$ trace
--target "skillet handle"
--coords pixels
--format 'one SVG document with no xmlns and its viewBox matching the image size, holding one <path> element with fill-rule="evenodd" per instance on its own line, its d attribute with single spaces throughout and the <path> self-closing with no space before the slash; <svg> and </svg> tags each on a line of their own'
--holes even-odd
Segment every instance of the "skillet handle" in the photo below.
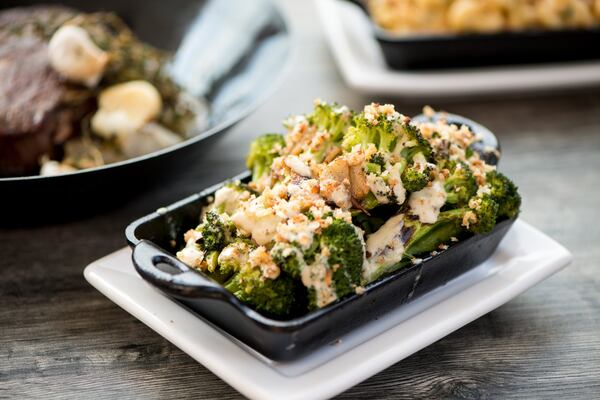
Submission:
<svg viewBox="0 0 600 400">
<path fill-rule="evenodd" d="M 137 271 L 141 277 L 163 291 L 178 298 L 189 299 L 207 298 L 220 299 L 231 301 L 232 295 L 217 282 L 192 269 L 188 266 L 149 241 L 142 240 L 133 248 L 132 259 L 133 263 Z M 158 267 L 162 264 L 163 268 Z"/>
</svg>

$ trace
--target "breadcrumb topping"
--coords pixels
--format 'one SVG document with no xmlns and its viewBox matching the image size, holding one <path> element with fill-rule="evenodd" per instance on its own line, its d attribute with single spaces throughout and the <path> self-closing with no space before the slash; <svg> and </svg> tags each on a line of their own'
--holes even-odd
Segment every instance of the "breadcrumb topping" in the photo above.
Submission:
<svg viewBox="0 0 600 400">
<path fill-rule="evenodd" d="M 353 115 L 347 107 L 335 107 L 334 123 L 317 123 L 315 115 L 290 117 L 285 122 L 287 135 L 274 150 L 267 173 L 248 185 L 253 190 L 239 190 L 235 187 L 224 187 L 216 192 L 212 209 L 225 214 L 236 235 L 251 243 L 251 251 L 228 245 L 219 256 L 219 263 L 233 260 L 250 268 L 259 268 L 263 279 L 276 279 L 282 272 L 273 258 L 283 257 L 298 261 L 298 275 L 303 284 L 313 292 L 316 305 L 321 307 L 338 299 L 333 278 L 341 266 L 338 261 L 329 263 L 335 248 L 324 245 L 321 234 L 338 219 L 352 224 L 354 214 L 367 214 L 377 206 L 396 207 L 395 215 L 378 225 L 367 235 L 353 224 L 365 252 L 361 273 L 366 282 L 384 266 L 392 266 L 402 262 L 422 263 L 422 259 L 409 256 L 409 241 L 415 230 L 415 225 L 436 223 L 448 198 L 462 189 L 458 186 L 451 191 L 445 185 L 459 169 L 470 167 L 477 184 L 477 196 L 471 197 L 461 223 L 466 228 L 478 222 L 475 211 L 480 210 L 482 195 L 492 192 L 484 177 L 495 167 L 486 164 L 470 146 L 479 139 L 468 127 L 450 124 L 443 118 L 433 122 L 414 124 L 390 104 L 370 103 L 359 116 L 373 126 L 374 135 L 385 136 L 386 131 L 394 135 L 386 144 L 390 151 L 379 151 L 375 143 L 341 144 L 342 140 L 332 143 L 332 137 L 341 135 L 337 123 L 346 124 Z M 201 233 L 191 229 L 184 236 L 186 247 L 177 254 L 178 258 L 194 267 L 205 268 L 204 253 L 197 243 L 202 240 Z M 406 180 L 404 172 L 409 166 L 411 173 L 424 178 L 421 185 Z M 432 163 L 439 156 L 454 162 L 451 166 Z M 354 282 L 350 287 L 357 294 L 364 294 L 365 288 Z M 448 248 L 446 243 L 429 253 L 433 255 Z M 436 112 L 427 106 L 422 112 L 431 116 Z M 330 106 L 320 100 L 315 100 L 316 107 Z M 368 201 L 377 203 L 370 208 L 364 205 Z M 423 145 L 424 140 L 431 144 L 431 149 Z M 310 253 L 310 258 L 304 259 L 303 253 Z M 450 242 L 458 241 L 457 237 L 451 237 Z M 326 110 L 331 116 L 331 107 Z"/>
</svg>

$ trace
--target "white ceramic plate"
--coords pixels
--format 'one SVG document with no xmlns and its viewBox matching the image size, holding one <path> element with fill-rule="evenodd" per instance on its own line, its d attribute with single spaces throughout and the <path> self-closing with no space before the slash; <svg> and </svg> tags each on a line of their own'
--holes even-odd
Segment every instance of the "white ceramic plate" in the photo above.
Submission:
<svg viewBox="0 0 600 400">
<path fill-rule="evenodd" d="M 319 399 L 331 397 L 353 386 L 500 306 L 567 265 L 572 257 L 568 250 L 525 222 L 518 219 L 490 259 L 475 269 L 442 287 L 399 308 L 384 318 L 354 331 L 328 346 L 298 361 L 282 363 L 273 362 L 261 356 L 233 338 L 199 318 L 148 284 L 138 276 L 131 262 L 131 250 L 125 248 L 96 261 L 85 268 L 84 274 L 88 282 L 113 301 L 185 352 L 244 395 L 253 399 Z"/>
<path fill-rule="evenodd" d="M 587 86 L 600 83 L 600 61 L 592 61 L 521 66 L 510 66 L 446 70 L 448 71 L 404 71 L 388 69 L 379 46 L 374 36 L 368 17 L 355 5 L 343 0 L 315 0 L 322 22 L 322 26 L 337 64 L 348 86 L 367 93 L 388 94 L 401 97 L 422 98 L 427 96 L 436 97 L 448 96 L 459 97 L 474 95 L 520 92 Z"/>
</svg>

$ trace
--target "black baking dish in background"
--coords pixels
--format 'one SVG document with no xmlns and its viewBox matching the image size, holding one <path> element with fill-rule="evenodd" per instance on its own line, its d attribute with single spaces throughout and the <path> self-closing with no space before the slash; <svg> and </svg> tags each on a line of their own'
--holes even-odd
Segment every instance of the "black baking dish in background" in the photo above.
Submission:
<svg viewBox="0 0 600 400">
<path fill-rule="evenodd" d="M 208 204 L 215 191 L 227 182 L 223 182 L 133 222 L 126 228 L 126 237 L 133 250 L 133 263 L 139 274 L 147 281 L 194 312 L 199 316 L 272 360 L 285 361 L 296 359 L 318 348 L 333 342 L 346 333 L 359 326 L 382 317 L 391 310 L 439 287 L 475 267 L 491 256 L 513 223 L 515 219 L 500 221 L 490 233 L 468 237 L 436 255 L 424 258 L 422 263 L 407 267 L 366 286 L 364 294 L 350 296 L 321 309 L 287 320 L 274 319 L 259 313 L 242 303 L 219 284 L 176 259 L 175 252 L 183 246 L 183 233 L 198 224 L 202 208 Z M 444 114 L 448 122 L 467 125 L 483 139 L 474 148 L 489 164 L 498 164 L 500 146 L 494 134 L 476 122 L 453 114 Z M 423 115 L 415 117 L 413 121 L 437 120 L 443 114 L 436 114 L 430 118 Z M 250 180 L 250 173 L 246 172 L 231 179 L 245 181 Z"/>
<path fill-rule="evenodd" d="M 371 22 L 372 31 L 381 48 L 388 65 L 395 69 L 435 69 L 520 64 L 525 64 L 600 59 L 600 28 L 557 30 L 535 30 L 478 34 L 419 34 L 400 36 L 384 30 L 374 23 L 363 0 L 347 0 L 360 7 L 367 15 Z"/>
</svg>

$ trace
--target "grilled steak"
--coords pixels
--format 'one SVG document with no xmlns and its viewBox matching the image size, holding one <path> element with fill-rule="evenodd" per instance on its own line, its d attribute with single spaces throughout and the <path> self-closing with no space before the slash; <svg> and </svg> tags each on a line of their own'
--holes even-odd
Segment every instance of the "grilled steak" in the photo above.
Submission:
<svg viewBox="0 0 600 400">
<path fill-rule="evenodd" d="M 42 7 L 33 9 L 16 9 L 0 13 L 0 176 L 11 176 L 37 173 L 40 158 L 45 155 L 51 156 L 56 146 L 61 144 L 73 134 L 75 125 L 90 108 L 89 101 L 90 95 L 80 88 L 71 87 L 60 79 L 58 75 L 50 66 L 48 60 L 46 34 L 35 21 L 62 21 L 72 15 L 68 9 L 52 7 Z M 71 107 L 73 102 L 81 106 L 76 108 Z M 7 20 L 13 21 L 9 26 Z"/>
<path fill-rule="evenodd" d="M 40 157 L 51 152 L 57 139 L 56 134 L 59 123 L 58 111 L 64 91 L 58 76 L 48 65 L 46 45 L 41 40 L 31 37 L 17 38 L 15 37 L 0 48 L 0 175 L 17 175 L 35 172 Z"/>
</svg>

